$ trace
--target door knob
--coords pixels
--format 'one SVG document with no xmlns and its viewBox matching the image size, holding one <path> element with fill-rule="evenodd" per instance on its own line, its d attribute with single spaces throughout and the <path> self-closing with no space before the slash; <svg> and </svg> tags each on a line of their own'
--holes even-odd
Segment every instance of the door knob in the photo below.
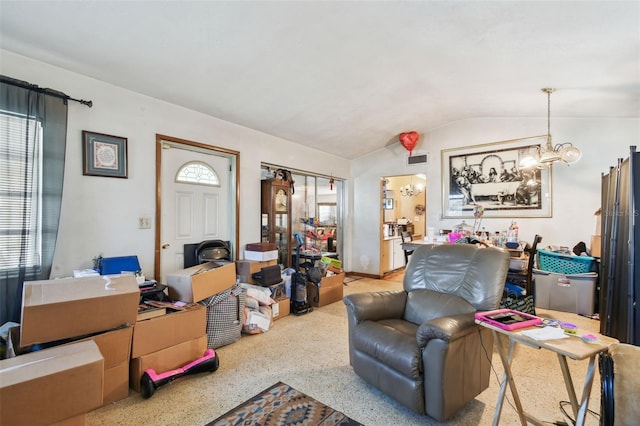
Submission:
<svg viewBox="0 0 640 426">
<path fill-rule="evenodd" d="M 168 243 L 163 243 L 161 246 L 162 249 L 166 249 L 170 247 L 170 244 Z"/>
</svg>

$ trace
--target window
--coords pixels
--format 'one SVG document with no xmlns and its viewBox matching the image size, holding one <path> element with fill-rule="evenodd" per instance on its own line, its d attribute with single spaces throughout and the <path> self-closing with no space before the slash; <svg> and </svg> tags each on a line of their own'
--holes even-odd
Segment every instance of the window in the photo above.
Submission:
<svg viewBox="0 0 640 426">
<path fill-rule="evenodd" d="M 0 256 L 0 270 L 11 270 L 19 267 L 40 268 L 42 248 L 41 224 L 42 220 L 42 196 L 41 192 L 42 180 L 42 130 L 41 123 L 33 118 L 0 110 L 0 236 L 4 250 L 3 256 Z M 30 144 L 25 143 L 26 139 L 35 142 Z"/>
<path fill-rule="evenodd" d="M 176 182 L 183 183 L 192 183 L 211 186 L 220 186 L 220 182 L 217 173 L 209 166 L 202 162 L 189 162 L 182 166 L 179 170 L 176 177 Z"/>
</svg>

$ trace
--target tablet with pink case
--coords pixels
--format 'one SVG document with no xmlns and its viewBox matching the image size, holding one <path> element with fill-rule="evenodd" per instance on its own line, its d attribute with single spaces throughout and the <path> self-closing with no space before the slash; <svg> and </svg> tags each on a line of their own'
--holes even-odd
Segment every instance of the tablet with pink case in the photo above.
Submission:
<svg viewBox="0 0 640 426">
<path fill-rule="evenodd" d="M 510 309 L 499 309 L 499 310 L 480 312 L 475 312 L 475 318 L 477 321 L 484 322 L 496 327 L 509 331 L 534 326 L 542 323 L 542 319 L 533 315 Z"/>
</svg>

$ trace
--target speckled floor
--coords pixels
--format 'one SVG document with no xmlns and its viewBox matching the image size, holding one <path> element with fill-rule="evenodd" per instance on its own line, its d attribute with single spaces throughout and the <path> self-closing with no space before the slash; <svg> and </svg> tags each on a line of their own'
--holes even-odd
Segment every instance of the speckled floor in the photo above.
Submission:
<svg viewBox="0 0 640 426">
<path fill-rule="evenodd" d="M 440 424 L 427 417 L 414 414 L 364 382 L 351 369 L 348 358 L 347 323 L 344 303 L 336 302 L 299 317 L 289 316 L 276 321 L 269 332 L 258 335 L 245 335 L 236 343 L 219 349 L 220 367 L 215 373 L 185 377 L 158 389 L 152 397 L 146 400 L 131 389 L 129 397 L 89 413 L 87 417 L 87 425 L 203 425 L 229 410 L 278 381 L 282 381 L 366 425 L 421 425 Z M 557 357 L 554 353 L 517 345 L 512 368 L 524 408 L 543 422 L 563 421 L 564 417 L 559 407 L 560 402 L 568 399 Z M 502 370 L 499 357 L 494 349 L 493 362 L 495 373 L 488 388 L 445 425 L 488 425 L 492 424 Z M 350 282 L 344 289 L 345 294 L 356 292 L 398 289 L 402 286 L 401 282 L 392 280 L 377 280 L 365 278 Z M 538 315 L 576 323 L 581 329 L 598 332 L 599 322 L 578 315 L 562 312 L 539 310 Z M 579 398 L 588 362 L 567 360 Z M 589 409 L 598 413 L 600 409 L 600 379 L 597 369 L 589 405 Z M 500 424 L 509 425 L 519 424 L 514 408 L 505 402 Z M 589 413 L 586 425 L 598 425 L 598 419 Z"/>
</svg>

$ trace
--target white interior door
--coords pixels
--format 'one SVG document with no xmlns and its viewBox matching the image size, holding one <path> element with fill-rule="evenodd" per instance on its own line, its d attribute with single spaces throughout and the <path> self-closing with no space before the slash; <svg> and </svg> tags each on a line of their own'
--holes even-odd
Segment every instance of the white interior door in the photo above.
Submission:
<svg viewBox="0 0 640 426">
<path fill-rule="evenodd" d="M 162 152 L 162 172 L 161 191 L 162 207 L 161 230 L 161 273 L 160 282 L 165 283 L 166 274 L 184 268 L 184 244 L 190 244 L 212 239 L 230 240 L 232 232 L 229 195 L 230 191 L 230 159 L 223 156 L 198 152 L 172 144 L 165 143 Z M 219 185 L 214 186 L 205 182 L 182 183 L 176 180 L 179 171 L 184 165 L 194 163 L 197 169 L 212 168 L 219 179 Z"/>
</svg>

